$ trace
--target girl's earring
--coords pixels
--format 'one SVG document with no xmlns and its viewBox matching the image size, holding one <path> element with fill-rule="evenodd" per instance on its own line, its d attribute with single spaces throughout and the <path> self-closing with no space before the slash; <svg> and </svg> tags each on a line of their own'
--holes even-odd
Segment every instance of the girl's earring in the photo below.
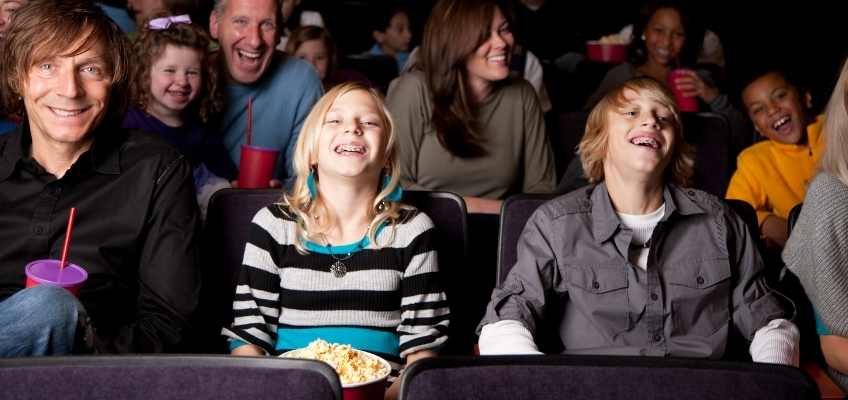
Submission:
<svg viewBox="0 0 848 400">
<path fill-rule="evenodd" d="M 641 35 L 641 40 L 644 41 L 646 40 L 646 38 L 644 34 Z"/>
<path fill-rule="evenodd" d="M 382 200 L 397 202 L 401 200 L 403 195 L 403 190 L 399 182 L 395 188 Z M 387 172 L 384 176 L 383 185 L 382 183 L 381 191 L 388 187 L 392 179 L 391 175 Z"/>
<path fill-rule="evenodd" d="M 314 165 L 310 168 L 310 172 L 307 178 L 306 182 L 310 197 L 313 200 L 317 198 L 318 194 L 316 183 L 316 179 L 317 173 L 316 168 Z"/>
</svg>

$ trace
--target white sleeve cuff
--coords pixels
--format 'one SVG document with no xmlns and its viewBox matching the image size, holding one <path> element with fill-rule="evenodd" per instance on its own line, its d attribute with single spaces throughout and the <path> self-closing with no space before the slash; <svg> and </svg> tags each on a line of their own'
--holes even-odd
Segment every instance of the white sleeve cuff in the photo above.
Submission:
<svg viewBox="0 0 848 400">
<path fill-rule="evenodd" d="M 798 328 L 790 321 L 783 319 L 776 319 L 771 321 L 756 332 L 750 346 L 750 352 L 753 362 L 781 364 L 799 367 L 799 340 L 800 334 Z"/>
<path fill-rule="evenodd" d="M 521 322 L 514 320 L 503 320 L 483 326 L 481 332 L 478 343 L 479 349 L 481 355 L 499 355 L 522 354 L 543 354 L 538 349 L 534 341 L 531 333 Z"/>
</svg>

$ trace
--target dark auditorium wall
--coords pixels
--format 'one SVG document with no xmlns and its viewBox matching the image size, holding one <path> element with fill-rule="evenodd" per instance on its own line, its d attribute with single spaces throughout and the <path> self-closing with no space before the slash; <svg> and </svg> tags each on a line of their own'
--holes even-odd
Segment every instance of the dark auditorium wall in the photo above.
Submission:
<svg viewBox="0 0 848 400">
<path fill-rule="evenodd" d="M 824 102 L 835 80 L 841 60 L 848 52 L 848 41 L 840 28 L 847 22 L 840 1 L 810 0 L 785 2 L 754 0 L 722 0 L 700 1 L 692 0 L 687 3 L 696 10 L 696 16 L 721 37 L 726 53 L 729 89 L 736 92 L 738 84 L 737 80 L 749 66 L 766 63 L 786 65 L 809 78 L 819 103 Z M 419 44 L 421 30 L 434 0 L 301 0 L 306 7 L 320 11 L 343 53 L 358 53 L 366 50 L 372 45 L 370 7 L 376 4 L 402 4 L 410 10 L 414 34 L 413 45 Z M 630 21 L 644 1 L 576 0 L 547 0 L 555 5 L 552 20 L 561 22 L 550 29 L 551 40 L 577 43 L 615 31 Z M 200 0 L 207 8 L 211 6 L 212 0 Z"/>
</svg>

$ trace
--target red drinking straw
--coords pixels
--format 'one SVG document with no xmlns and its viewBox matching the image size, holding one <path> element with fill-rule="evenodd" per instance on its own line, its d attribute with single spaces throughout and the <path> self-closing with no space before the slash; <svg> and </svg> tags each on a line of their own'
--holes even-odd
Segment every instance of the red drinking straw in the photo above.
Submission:
<svg viewBox="0 0 848 400">
<path fill-rule="evenodd" d="M 252 141 L 252 125 L 253 105 L 252 96 L 248 97 L 247 116 L 247 124 L 246 139 L 247 145 L 251 145 Z"/>
<path fill-rule="evenodd" d="M 75 217 L 77 209 L 73 206 L 70 210 L 65 237 L 60 264 L 60 270 L 63 270 L 66 265 L 72 231 Z"/>
</svg>

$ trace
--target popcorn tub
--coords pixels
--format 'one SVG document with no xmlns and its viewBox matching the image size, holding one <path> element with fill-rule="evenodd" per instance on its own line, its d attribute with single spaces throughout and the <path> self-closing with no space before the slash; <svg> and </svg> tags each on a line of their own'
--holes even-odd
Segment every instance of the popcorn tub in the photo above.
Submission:
<svg viewBox="0 0 848 400">
<path fill-rule="evenodd" d="M 380 357 L 365 351 L 354 349 L 348 345 L 330 344 L 322 340 L 319 340 L 311 343 L 308 347 L 285 352 L 280 357 L 294 358 L 315 359 L 325 362 L 333 367 L 339 375 L 343 390 L 343 400 L 376 400 L 383 399 L 385 391 L 388 387 L 387 380 L 391 370 L 390 364 Z"/>
<path fill-rule="evenodd" d="M 589 41 L 586 43 L 587 53 L 587 57 L 592 61 L 608 63 L 616 63 L 623 62 L 626 57 L 626 50 L 627 46 L 626 44 L 606 43 L 602 43 L 599 41 Z"/>
</svg>

